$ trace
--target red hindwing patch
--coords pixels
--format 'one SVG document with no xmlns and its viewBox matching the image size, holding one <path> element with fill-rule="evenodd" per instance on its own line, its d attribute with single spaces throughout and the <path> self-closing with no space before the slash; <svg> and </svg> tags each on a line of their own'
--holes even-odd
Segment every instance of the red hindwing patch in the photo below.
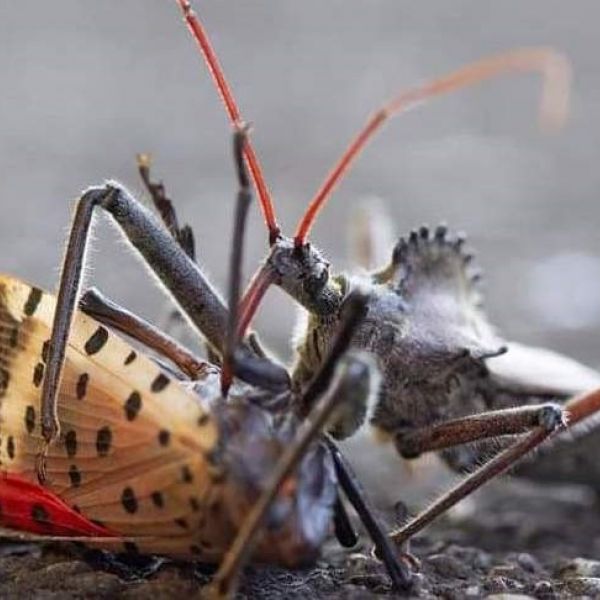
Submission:
<svg viewBox="0 0 600 600">
<path fill-rule="evenodd" d="M 101 525 L 92 522 L 62 501 L 59 497 L 42 487 L 14 474 L 0 473 L 0 525 L 6 528 L 51 536 L 82 537 L 114 537 L 113 533 Z"/>
</svg>

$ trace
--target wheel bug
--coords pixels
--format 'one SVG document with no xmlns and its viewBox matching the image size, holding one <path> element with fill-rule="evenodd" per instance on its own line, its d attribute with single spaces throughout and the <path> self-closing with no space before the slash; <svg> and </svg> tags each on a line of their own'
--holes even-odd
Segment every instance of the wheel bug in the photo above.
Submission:
<svg viewBox="0 0 600 600">
<path fill-rule="evenodd" d="M 306 240 L 313 224 L 329 196 L 375 133 L 392 117 L 432 98 L 509 71 L 540 71 L 545 77 L 541 115 L 545 124 L 560 125 L 567 112 L 570 71 L 566 59 L 555 51 L 540 48 L 518 50 L 480 61 L 398 95 L 375 112 L 351 142 L 316 193 L 291 238 L 282 236 L 256 153 L 249 143 L 245 154 L 259 199 L 269 236 L 270 253 L 253 278 L 242 302 L 240 321 L 246 325 L 269 285 L 277 285 L 308 311 L 307 326 L 297 345 L 297 357 L 292 376 L 295 389 L 301 389 L 313 378 L 337 331 L 338 312 L 347 294 L 358 285 L 369 290 L 368 312 L 354 333 L 352 346 L 373 352 L 382 375 L 382 385 L 374 406 L 347 406 L 343 416 L 329 432 L 340 439 L 353 434 L 367 422 L 394 441 L 400 455 L 410 459 L 429 451 L 441 451 L 445 460 L 456 470 L 470 469 L 498 450 L 497 437 L 507 439 L 506 448 L 393 537 L 398 543 L 407 539 L 443 510 L 541 444 L 551 434 L 564 426 L 565 408 L 573 427 L 592 416 L 598 408 L 598 393 L 584 394 L 600 386 L 600 374 L 555 353 L 506 342 L 498 337 L 482 311 L 476 276 L 471 271 L 472 255 L 464 251 L 464 238 L 449 234 L 445 225 L 430 231 L 426 226 L 397 241 L 389 266 L 363 276 L 331 275 L 328 261 Z M 178 0 L 190 29 L 202 53 L 233 126 L 241 120 L 241 114 L 204 29 L 187 0 Z M 551 475 L 564 479 L 572 463 L 565 461 Z M 513 435 L 532 432 L 510 446 Z M 295 408 L 303 415 L 310 405 Z"/>
<path fill-rule="evenodd" d="M 95 203 L 111 211 L 132 241 L 144 255 L 148 262 L 154 265 L 157 274 L 170 289 L 190 318 L 202 332 L 209 342 L 223 357 L 224 366 L 223 375 L 218 377 L 218 384 L 226 391 L 232 383 L 233 375 L 244 375 L 245 380 L 256 376 L 272 390 L 281 389 L 285 378 L 273 364 L 259 360 L 255 362 L 249 359 L 258 352 L 257 347 L 249 341 L 241 343 L 241 357 L 232 352 L 232 339 L 241 339 L 270 280 L 258 278 L 251 288 L 252 292 L 241 305 L 239 320 L 228 316 L 222 303 L 198 272 L 190 267 L 190 262 L 183 259 L 181 253 L 177 254 L 174 260 L 167 265 L 161 262 L 160 250 L 161 242 L 166 240 L 158 231 L 147 227 L 148 223 L 142 218 L 138 220 L 139 215 L 128 201 L 126 194 L 115 186 L 111 187 L 107 186 L 102 191 L 105 195 L 101 197 L 100 190 L 91 190 L 86 199 L 90 200 L 89 204 L 82 203 L 76 217 L 73 237 L 70 249 L 77 248 L 78 252 L 69 253 L 71 270 L 66 270 L 58 300 L 59 305 L 73 308 L 78 287 L 77 283 L 85 245 L 82 235 L 85 223 L 89 219 Z M 49 444 L 58 433 L 58 419 L 51 400 L 56 395 L 60 378 L 60 364 L 64 358 L 61 354 L 61 345 L 64 352 L 71 314 L 65 307 L 65 311 L 57 310 L 57 316 L 54 321 L 54 334 L 48 347 L 45 362 L 37 372 L 46 371 L 40 375 L 36 375 L 35 366 L 33 376 L 43 381 L 44 408 L 43 412 L 42 431 Z M 139 321 L 135 321 L 139 329 L 139 339 L 154 340 L 158 342 L 154 347 L 172 358 L 184 371 L 198 374 L 203 366 L 196 363 L 179 348 Z M 325 376 L 316 379 L 317 384 L 302 391 L 307 395 L 298 398 L 298 404 L 302 408 L 301 412 L 311 414 L 308 409 L 320 394 L 321 388 L 332 378 L 329 369 L 324 369 Z M 84 298 L 89 312 L 101 318 L 103 312 L 114 317 L 120 314 L 121 322 L 129 318 L 120 311 L 110 311 L 110 306 L 97 295 L 89 294 Z M 21 307 L 30 306 L 35 303 L 39 292 L 35 291 L 34 296 L 29 302 L 33 289 L 16 287 L 12 296 L 22 300 Z M 40 454 L 38 461 L 39 465 L 39 473 L 42 480 L 47 476 L 43 467 L 51 457 Z M 309 419 L 315 430 L 326 421 L 325 417 L 326 413 L 318 411 L 319 418 Z M 101 342 L 105 334 L 100 332 L 95 339 L 91 334 L 87 339 L 92 349 Z M 201 307 L 196 298 L 192 301 L 193 293 L 199 290 L 206 302 Z M 163 378 L 158 379 L 159 375 L 150 384 L 158 388 L 164 385 L 166 376 L 163 372 Z M 236 293 L 234 290 L 230 295 L 234 299 L 230 303 L 232 315 L 237 310 Z M 308 292 L 317 294 L 319 303 L 322 298 L 321 290 L 302 289 L 302 293 Z M 290 466 L 283 460 L 278 473 L 284 473 Z M 5 447 L 8 458 L 14 451 L 14 443 Z M 272 228 L 271 238 L 275 245 L 280 239 Z M 129 410 L 136 412 L 137 400 L 129 404 Z M 328 335 L 328 345 L 334 347 L 333 340 L 336 336 Z M 341 305 L 341 301 L 334 306 L 338 319 Z M 270 501 L 266 494 L 262 499 L 263 507 Z M 296 251 L 292 257 L 296 262 L 301 253 Z M 32 420 L 25 413 L 25 427 Z M 557 423 L 552 421 L 547 429 L 553 429 Z M 250 160 L 251 171 L 256 179 L 256 173 Z M 295 451 L 300 455 L 302 448 L 300 444 Z M 328 366 L 323 354 L 320 362 Z M 228 332 L 226 344 L 223 334 L 224 330 Z M 127 501 L 129 507 L 133 505 L 128 494 Z M 72 445 L 64 436 L 65 449 L 68 443 Z M 43 518 L 38 525 L 47 524 Z M 335 295 L 327 300 L 336 301 Z M 277 486 L 271 486 L 270 490 L 276 490 Z M 181 5 L 186 11 L 186 2 Z M 43 356 L 43 345 L 39 351 Z M 306 387 L 303 380 L 301 388 Z M 246 147 L 247 153 L 252 151 Z"/>
</svg>

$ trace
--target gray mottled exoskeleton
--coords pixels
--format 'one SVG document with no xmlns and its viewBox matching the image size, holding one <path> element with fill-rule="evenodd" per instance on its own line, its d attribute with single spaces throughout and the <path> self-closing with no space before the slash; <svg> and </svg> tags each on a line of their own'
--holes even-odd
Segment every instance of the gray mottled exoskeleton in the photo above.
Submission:
<svg viewBox="0 0 600 600">
<path fill-rule="evenodd" d="M 291 384 L 298 390 L 310 385 L 331 348 L 346 299 L 357 287 L 369 296 L 366 313 L 359 323 L 351 345 L 372 354 L 382 376 L 379 392 L 371 404 L 343 404 L 329 433 L 339 438 L 348 437 L 368 423 L 391 438 L 402 456 L 410 458 L 431 450 L 440 451 L 454 469 L 470 468 L 498 446 L 494 439 L 536 430 L 551 432 L 565 425 L 562 401 L 574 394 L 600 387 L 600 374 L 557 354 L 504 341 L 486 319 L 470 266 L 471 256 L 463 251 L 463 239 L 449 234 L 444 226 L 431 231 L 425 227 L 398 241 L 387 266 L 356 276 L 332 273 L 328 262 L 307 238 L 320 209 L 366 144 L 388 119 L 435 96 L 450 92 L 505 72 L 530 70 L 540 72 L 545 80 L 541 115 L 546 124 L 559 125 L 567 114 L 570 73 L 568 62 L 562 55 L 547 48 L 521 49 L 484 59 L 397 95 L 374 113 L 352 141 L 313 198 L 291 239 L 282 235 L 259 161 L 250 143 L 245 148 L 245 155 L 269 233 L 270 252 L 245 292 L 240 305 L 240 329 L 248 325 L 262 296 L 272 283 L 279 286 L 306 309 L 306 324 L 298 342 Z M 241 114 L 200 23 L 187 21 L 203 54 L 233 126 L 242 124 Z M 594 403 L 577 399 L 565 405 L 575 425 L 598 410 Z M 582 458 L 578 456 L 564 461 L 565 468 L 556 468 L 550 475 L 560 478 L 571 469 L 567 463 Z M 294 407 L 301 415 L 307 413 L 311 405 Z"/>
</svg>

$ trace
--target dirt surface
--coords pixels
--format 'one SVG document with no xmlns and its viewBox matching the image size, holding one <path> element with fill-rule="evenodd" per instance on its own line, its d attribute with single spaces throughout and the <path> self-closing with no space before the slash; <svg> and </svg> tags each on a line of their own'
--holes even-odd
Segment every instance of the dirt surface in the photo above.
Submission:
<svg viewBox="0 0 600 600">
<path fill-rule="evenodd" d="M 323 248 L 337 270 L 349 266 L 345 232 L 353 207 L 375 195 L 383 200 L 395 235 L 426 222 L 466 230 L 487 274 L 486 307 L 507 338 L 561 350 L 597 368 L 600 317 L 599 154 L 596 125 L 599 121 L 598 4 L 589 0 L 485 3 L 463 0 L 451 3 L 345 0 L 341 2 L 291 2 L 213 3 L 197 1 L 245 114 L 255 125 L 253 138 L 262 159 L 283 228 L 289 234 L 318 184 L 355 130 L 381 101 L 399 89 L 482 56 L 515 46 L 550 45 L 565 51 L 573 63 L 575 82 L 572 118 L 560 135 L 545 138 L 535 129 L 535 78 L 507 78 L 438 102 L 391 125 L 360 160 L 325 211 L 314 232 L 314 242 Z M 194 225 L 201 265 L 222 290 L 226 280 L 224 233 L 230 231 L 234 190 L 229 131 L 222 109 L 172 1 L 88 2 L 57 0 L 51 3 L 32 3 L 2 2 L 0 8 L 0 72 L 5 92 L 0 99 L 0 268 L 49 289 L 54 289 L 72 203 L 80 188 L 114 177 L 142 195 L 133 160 L 137 151 L 153 152 L 157 176 L 163 177 L 184 221 Z M 574 560 L 600 558 L 600 520 L 595 499 L 577 488 L 528 487 L 501 482 L 414 541 L 412 549 L 423 563 L 414 596 L 459 598 L 508 593 L 545 598 L 600 596 L 600 565 Z M 207 578 L 200 569 L 166 563 L 153 574 L 127 568 L 116 574 L 68 549 L 0 543 L 0 598 L 167 598 L 193 595 Z M 250 568 L 240 594 L 253 598 L 374 597 L 392 593 L 380 565 L 362 557 L 368 545 L 346 553 L 331 541 L 318 568 L 300 573 Z M 165 311 L 164 299 L 111 228 L 99 222 L 91 282 L 129 308 L 159 323 Z M 288 357 L 296 307 L 281 294 L 270 294 L 255 326 L 281 356 Z M 254 209 L 248 242 L 248 274 L 265 252 L 264 230 Z M 370 458 L 360 477 L 372 491 L 378 479 L 390 497 L 389 478 L 377 458 Z M 373 454 L 374 450 L 359 442 L 354 450 L 358 461 Z"/>
<path fill-rule="evenodd" d="M 600 551 L 600 505 L 593 494 L 584 488 L 566 487 L 546 487 L 508 480 L 487 489 L 474 501 L 469 501 L 412 543 L 411 551 L 420 561 L 420 572 L 415 575 L 415 587 L 408 597 L 423 598 L 493 598 L 508 597 L 561 598 L 600 597 L 600 562 L 591 559 Z M 89 598 L 121 598 L 125 599 L 190 597 L 198 593 L 209 576 L 203 567 L 153 561 L 135 566 L 116 562 L 110 557 L 88 556 L 76 548 L 5 543 L 0 544 L 0 597 L 54 599 Z M 280 569 L 252 566 L 247 569 L 239 594 L 239 598 L 371 598 L 395 595 L 383 567 L 371 557 L 369 544 L 365 539 L 353 550 L 342 550 L 332 539 L 324 549 L 323 558 L 314 568 L 295 572 Z"/>
</svg>

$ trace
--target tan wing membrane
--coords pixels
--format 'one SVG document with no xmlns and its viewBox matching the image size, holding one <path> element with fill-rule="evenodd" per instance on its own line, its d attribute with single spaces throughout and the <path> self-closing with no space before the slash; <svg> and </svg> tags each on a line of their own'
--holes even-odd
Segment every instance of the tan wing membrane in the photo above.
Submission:
<svg viewBox="0 0 600 600">
<path fill-rule="evenodd" d="M 95 321 L 77 312 L 71 330 L 58 402 L 61 437 L 49 450 L 47 461 L 47 488 L 89 519 L 102 524 L 116 535 L 135 541 L 141 551 L 181 555 L 198 554 L 208 557 L 220 551 L 217 531 L 206 523 L 209 510 L 218 504 L 222 486 L 215 479 L 209 455 L 217 443 L 217 426 L 196 397 L 166 374 L 153 362 Z M 0 276 L 0 472 L 19 475 L 36 483 L 35 460 L 43 442 L 40 425 L 40 395 L 55 303 L 53 296 L 8 276 Z M 114 541 L 97 540 L 98 544 L 114 546 Z"/>
</svg>

